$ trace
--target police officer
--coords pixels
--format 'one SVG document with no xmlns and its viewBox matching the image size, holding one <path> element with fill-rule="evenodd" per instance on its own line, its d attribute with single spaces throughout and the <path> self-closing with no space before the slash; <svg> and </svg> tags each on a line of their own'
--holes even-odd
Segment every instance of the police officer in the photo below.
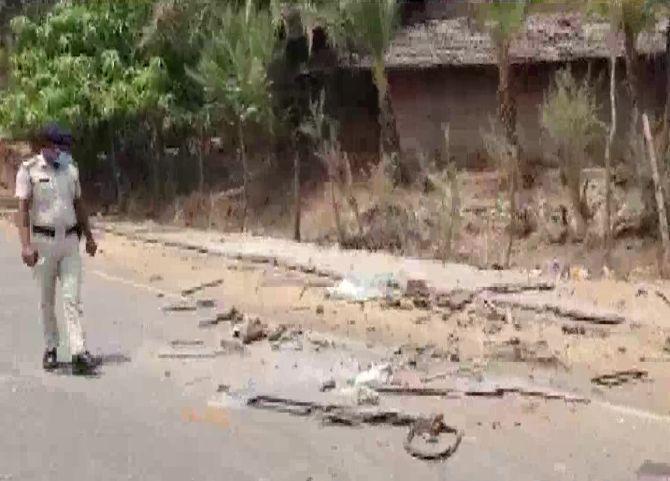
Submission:
<svg viewBox="0 0 670 481">
<path fill-rule="evenodd" d="M 92 235 L 87 214 L 82 201 L 78 170 L 69 153 L 69 135 L 56 124 L 47 124 L 33 139 L 33 149 L 36 154 L 20 166 L 16 180 L 16 196 L 19 200 L 19 230 L 23 263 L 32 268 L 40 289 L 39 317 L 43 327 L 46 345 L 43 361 L 44 370 L 52 370 L 58 367 L 57 354 L 59 335 L 55 311 L 55 295 L 56 281 L 60 279 L 64 315 L 72 358 L 73 374 L 91 373 L 97 363 L 86 349 L 84 333 L 81 324 L 82 312 L 80 298 L 82 266 L 79 250 L 80 238 L 84 234 L 86 252 L 91 256 L 95 255 L 97 247 Z"/>
</svg>

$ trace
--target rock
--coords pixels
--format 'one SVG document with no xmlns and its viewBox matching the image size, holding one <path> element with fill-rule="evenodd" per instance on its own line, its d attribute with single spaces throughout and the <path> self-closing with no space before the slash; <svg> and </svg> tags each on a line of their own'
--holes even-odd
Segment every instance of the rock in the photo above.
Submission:
<svg viewBox="0 0 670 481">
<path fill-rule="evenodd" d="M 194 311 L 197 309 L 196 305 L 190 302 L 186 301 L 176 303 L 167 305 L 162 308 L 164 312 L 175 312 Z"/>
<path fill-rule="evenodd" d="M 249 344 L 265 337 L 265 332 L 264 327 L 259 318 L 247 319 L 241 324 L 237 326 L 233 332 L 234 337 L 238 337 L 242 340 L 243 344 Z"/>
<path fill-rule="evenodd" d="M 426 310 L 431 309 L 432 306 L 429 298 L 421 297 L 417 297 L 412 300 L 414 307 L 415 307 L 419 309 L 424 309 Z"/>
<path fill-rule="evenodd" d="M 227 354 L 238 353 L 240 354 L 245 352 L 245 348 L 240 342 L 224 339 L 220 340 L 220 346 L 222 350 L 221 354 Z"/>
<path fill-rule="evenodd" d="M 564 325 L 563 324 L 562 329 L 563 334 L 570 335 L 585 335 L 586 333 L 586 329 L 582 326 L 576 326 Z"/>
<path fill-rule="evenodd" d="M 439 295 L 437 303 L 438 306 L 444 308 L 449 308 L 450 310 L 457 311 L 461 310 L 471 303 L 477 292 L 470 290 L 457 289 Z"/>
<path fill-rule="evenodd" d="M 411 299 L 405 298 L 403 298 L 398 301 L 398 309 L 403 310 L 413 310 L 415 307 L 414 303 Z"/>
<path fill-rule="evenodd" d="M 358 386 L 348 387 L 340 390 L 339 394 L 349 399 L 352 403 L 360 406 L 367 405 L 379 405 L 379 394 L 372 389 L 363 385 Z"/>
<path fill-rule="evenodd" d="M 326 392 L 335 389 L 336 385 L 336 383 L 334 379 L 328 379 L 321 384 L 320 388 L 320 392 Z"/>
<path fill-rule="evenodd" d="M 220 322 L 225 321 L 238 322 L 242 322 L 244 319 L 244 315 L 233 306 L 227 311 L 217 314 L 216 319 Z"/>
<path fill-rule="evenodd" d="M 543 230 L 547 242 L 554 244 L 562 244 L 566 241 L 568 232 L 567 207 L 560 205 L 550 209 L 544 217 Z"/>
<path fill-rule="evenodd" d="M 201 328 L 209 328 L 218 325 L 219 321 L 216 319 L 206 319 L 198 322 L 198 327 Z"/>
<path fill-rule="evenodd" d="M 282 324 L 278 326 L 268 335 L 268 339 L 271 343 L 272 342 L 278 341 L 284 334 L 287 330 L 287 327 Z"/>
<path fill-rule="evenodd" d="M 149 282 L 158 282 L 163 280 L 163 277 L 160 275 L 153 275 L 149 277 Z"/>
<path fill-rule="evenodd" d="M 200 299 L 196 300 L 196 306 L 199 308 L 214 308 L 216 304 L 214 300 L 212 299 Z"/>
<path fill-rule="evenodd" d="M 644 219 L 644 204 L 641 192 L 637 189 L 632 189 L 626 193 L 621 206 L 613 214 L 613 237 L 619 238 L 627 234 L 638 233 L 642 227 Z"/>
<path fill-rule="evenodd" d="M 316 314 L 321 315 L 323 315 L 325 311 L 324 310 L 324 306 L 322 305 L 317 305 L 316 308 Z"/>
<path fill-rule="evenodd" d="M 430 291 L 427 284 L 425 280 L 421 279 L 408 279 L 405 294 L 408 297 L 430 297 Z"/>
<path fill-rule="evenodd" d="M 318 349 L 321 348 L 327 348 L 332 347 L 334 343 L 322 336 L 316 333 L 310 333 L 307 337 L 308 341 L 314 346 Z"/>
</svg>

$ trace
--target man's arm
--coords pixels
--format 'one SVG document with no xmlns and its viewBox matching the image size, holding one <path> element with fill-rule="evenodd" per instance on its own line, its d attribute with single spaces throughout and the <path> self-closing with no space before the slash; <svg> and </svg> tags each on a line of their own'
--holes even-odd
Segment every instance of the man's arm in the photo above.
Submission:
<svg viewBox="0 0 670 481">
<path fill-rule="evenodd" d="M 37 263 L 38 254 L 31 244 L 31 226 L 30 211 L 32 195 L 32 190 L 30 178 L 27 166 L 23 165 L 19 169 L 16 180 L 16 197 L 19 202 L 19 209 L 17 223 L 21 245 L 21 256 L 23 261 L 27 266 L 32 267 Z"/>
<path fill-rule="evenodd" d="M 19 199 L 18 221 L 17 224 L 22 250 L 31 246 L 30 239 L 30 199 Z"/>
<path fill-rule="evenodd" d="M 89 219 L 88 211 L 81 197 L 81 196 L 74 200 L 74 206 L 78 224 L 86 240 L 86 251 L 89 255 L 94 256 L 97 250 L 97 246 L 93 237 Z"/>
<path fill-rule="evenodd" d="M 86 207 L 84 202 L 81 197 L 74 200 L 74 205 L 77 221 L 79 225 L 86 240 L 92 240 L 93 238 L 89 220 L 88 210 Z"/>
</svg>

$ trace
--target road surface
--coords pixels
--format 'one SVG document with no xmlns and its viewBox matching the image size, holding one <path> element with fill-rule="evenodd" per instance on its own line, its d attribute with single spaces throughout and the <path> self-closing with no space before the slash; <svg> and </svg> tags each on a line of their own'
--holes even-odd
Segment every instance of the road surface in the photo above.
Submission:
<svg viewBox="0 0 670 481">
<path fill-rule="evenodd" d="M 443 405 L 446 417 L 466 428 L 466 437 L 455 457 L 443 463 L 428 463 L 412 459 L 402 450 L 403 429 L 321 427 L 315 420 L 250 410 L 225 410 L 223 421 L 209 418 L 195 422 L 189 413 L 204 413 L 208 397 L 203 391 L 185 389 L 145 354 L 148 346 L 164 343 L 177 328 L 174 319 L 159 315 L 162 302 L 153 292 L 92 273 L 104 270 L 104 261 L 95 259 L 88 262 L 83 293 L 89 348 L 109 359 L 96 379 L 44 373 L 41 368 L 42 332 L 36 320 L 36 292 L 31 274 L 20 262 L 15 237 L 0 229 L 0 432 L 0 480 L 180 480 L 408 480 L 611 480 L 636 479 L 635 470 L 646 460 L 669 462 L 670 452 L 667 443 L 670 427 L 668 420 L 612 411 L 595 405 L 574 410 L 562 405 L 534 407 L 542 414 L 495 426 L 491 419 L 507 419 L 503 411 L 515 410 L 501 401 Z"/>
</svg>

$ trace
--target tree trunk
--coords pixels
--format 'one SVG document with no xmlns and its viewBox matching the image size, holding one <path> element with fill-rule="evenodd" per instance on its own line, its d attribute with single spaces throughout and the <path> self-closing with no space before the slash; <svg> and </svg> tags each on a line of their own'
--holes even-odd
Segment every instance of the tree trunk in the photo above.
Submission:
<svg viewBox="0 0 670 481">
<path fill-rule="evenodd" d="M 659 270 L 662 276 L 667 276 L 670 258 L 670 236 L 668 232 L 668 223 L 662 186 L 660 180 L 654 144 L 647 114 L 642 115 L 643 122 L 644 134 L 647 142 L 648 152 L 651 168 L 658 214 L 659 229 L 662 242 L 662 257 Z"/>
<path fill-rule="evenodd" d="M 330 178 L 331 200 L 335 221 L 337 234 L 338 238 L 338 243 L 342 246 L 345 242 L 346 237 L 342 223 L 340 212 L 340 207 L 337 198 L 336 189 L 337 191 L 336 183 L 334 178 L 331 174 Z"/>
<path fill-rule="evenodd" d="M 606 189 L 604 229 L 605 259 L 608 265 L 611 261 L 612 236 L 611 225 L 611 205 L 612 201 L 611 186 L 611 157 L 612 145 L 615 139 L 617 119 L 616 98 L 616 55 L 610 56 L 610 98 L 611 116 L 609 134 L 606 145 L 605 156 L 605 187 Z"/>
<path fill-rule="evenodd" d="M 378 93 L 379 115 L 378 121 L 380 130 L 380 145 L 379 150 L 381 162 L 391 162 L 395 169 L 399 168 L 400 145 L 395 116 L 387 78 L 384 65 L 378 62 L 373 69 L 373 77 Z M 395 180 L 397 181 L 401 180 L 402 172 L 394 172 Z"/>
<path fill-rule="evenodd" d="M 458 186 L 458 171 L 455 162 L 451 162 L 448 168 L 448 175 L 450 194 L 450 220 L 446 236 L 445 262 L 452 258 L 453 254 L 453 250 L 454 238 L 456 234 L 458 226 L 460 207 L 460 198 Z"/>
<path fill-rule="evenodd" d="M 301 242 L 301 207 L 302 201 L 301 196 L 300 173 L 300 154 L 296 145 L 294 156 L 294 207 L 295 211 L 294 226 L 294 241 Z"/>
<path fill-rule="evenodd" d="M 670 132 L 670 20 L 666 29 L 666 49 L 665 53 L 666 83 L 666 97 L 664 115 L 664 127 L 662 139 L 663 148 L 660 153 L 665 154 L 668 144 Z"/>
<path fill-rule="evenodd" d="M 640 145 L 639 138 L 639 123 L 640 93 L 641 93 L 639 81 L 639 56 L 636 47 L 636 41 L 637 37 L 634 32 L 630 27 L 624 27 L 624 36 L 625 56 L 627 80 L 631 103 L 630 143 L 632 151 L 629 154 L 632 159 L 639 159 L 644 152 Z M 636 166 L 639 179 L 641 175 L 641 161 L 637 161 Z"/>
<path fill-rule="evenodd" d="M 198 166 L 198 189 L 200 194 L 202 194 L 204 190 L 204 141 L 205 143 L 203 129 L 199 127 L 198 132 L 197 144 Z"/>
<path fill-rule="evenodd" d="M 247 231 L 248 201 L 249 197 L 248 193 L 249 181 L 249 175 L 247 161 L 245 140 L 244 133 L 244 126 L 242 121 L 238 121 L 238 139 L 239 155 L 243 173 L 243 206 L 241 230 L 243 232 Z"/>
<path fill-rule="evenodd" d="M 499 86 L 498 90 L 499 106 L 499 119 L 504 129 L 507 140 L 512 150 L 507 163 L 509 201 L 510 205 L 510 216 L 508 228 L 508 242 L 504 262 L 505 268 L 510 266 L 514 237 L 514 226 L 517 215 L 516 198 L 517 194 L 518 178 L 519 147 L 516 129 L 517 113 L 517 107 L 512 84 L 512 68 L 509 57 L 510 41 L 506 40 L 499 46 L 498 53 Z"/>
</svg>

